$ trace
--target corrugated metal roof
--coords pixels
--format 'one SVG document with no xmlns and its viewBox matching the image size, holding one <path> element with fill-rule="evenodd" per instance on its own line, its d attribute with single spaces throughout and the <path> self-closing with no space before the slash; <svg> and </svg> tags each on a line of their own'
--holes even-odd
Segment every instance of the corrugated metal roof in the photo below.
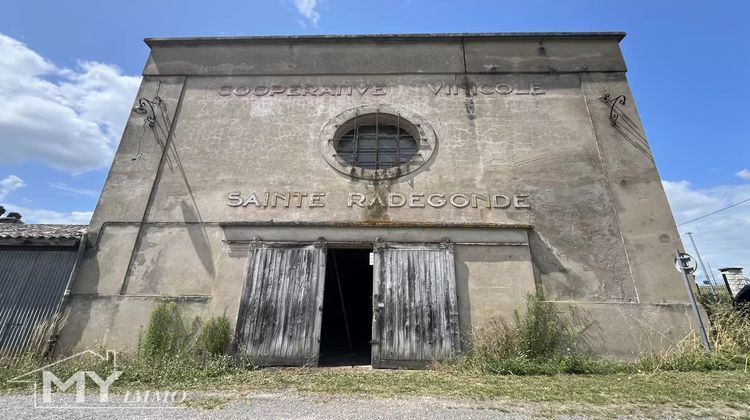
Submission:
<svg viewBox="0 0 750 420">
<path fill-rule="evenodd" d="M 2 223 L 0 223 L 0 238 L 5 239 L 76 239 L 81 237 L 87 231 L 88 225 L 43 224 Z"/>
</svg>

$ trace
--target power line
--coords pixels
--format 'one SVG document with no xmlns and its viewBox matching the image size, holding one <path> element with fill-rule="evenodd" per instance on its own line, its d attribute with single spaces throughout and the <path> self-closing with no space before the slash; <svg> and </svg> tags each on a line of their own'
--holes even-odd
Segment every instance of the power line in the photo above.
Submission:
<svg viewBox="0 0 750 420">
<path fill-rule="evenodd" d="M 696 221 L 715 214 L 736 206 L 750 201 L 750 198 L 738 202 L 730 205 L 710 213 L 701 216 L 690 220 L 685 222 L 679 223 L 678 226 L 679 226 Z"/>
</svg>

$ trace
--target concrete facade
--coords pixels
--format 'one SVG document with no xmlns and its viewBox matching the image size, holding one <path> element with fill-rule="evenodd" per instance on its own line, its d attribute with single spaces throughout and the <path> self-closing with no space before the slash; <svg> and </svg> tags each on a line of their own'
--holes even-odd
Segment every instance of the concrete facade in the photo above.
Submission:
<svg viewBox="0 0 750 420">
<path fill-rule="evenodd" d="M 573 304 L 587 313 L 596 324 L 595 347 L 605 355 L 628 358 L 642 351 L 663 348 L 688 335 L 694 326 L 685 290 L 673 263 L 674 251 L 682 246 L 629 88 L 619 44 L 623 33 L 559 33 L 161 39 L 146 39 L 151 49 L 137 98 L 161 99 L 159 106 L 131 114 L 90 226 L 91 242 L 73 286 L 69 322 L 61 336 L 62 349 L 84 349 L 98 344 L 133 351 L 139 327 L 146 324 L 152 304 L 165 298 L 182 301 L 189 312 L 206 317 L 226 314 L 236 323 L 250 244 L 253 240 L 313 242 L 321 237 L 334 246 L 371 246 L 375 240 L 402 242 L 454 242 L 459 317 L 462 336 L 469 341 L 472 327 L 494 316 L 509 316 L 524 303 L 526 293 L 540 292 L 563 308 Z M 426 159 L 402 177 L 364 180 L 329 165 L 326 146 L 339 120 L 375 109 L 386 110 L 416 123 L 430 149 Z M 264 193 L 290 194 L 289 204 L 265 205 Z M 388 205 L 390 198 L 407 200 L 402 206 Z M 626 103 L 612 102 L 623 94 Z"/>
</svg>

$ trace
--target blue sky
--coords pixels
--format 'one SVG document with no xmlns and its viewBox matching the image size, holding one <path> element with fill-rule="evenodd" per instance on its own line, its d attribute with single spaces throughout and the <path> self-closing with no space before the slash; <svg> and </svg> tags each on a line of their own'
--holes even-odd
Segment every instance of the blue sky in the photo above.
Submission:
<svg viewBox="0 0 750 420">
<path fill-rule="evenodd" d="M 93 210 L 133 98 L 148 51 L 143 37 L 382 33 L 581 31 L 628 31 L 621 45 L 629 69 L 628 76 L 654 155 L 678 221 L 683 221 L 750 197 L 750 149 L 746 146 L 750 129 L 749 74 L 750 3 L 742 1 L 469 1 L 458 2 L 409 0 L 353 1 L 336 0 L 198 1 L 111 2 L 105 1 L 47 1 L 6 2 L 0 15 L 0 98 L 6 104 L 0 114 L 0 203 L 23 211 L 27 222 L 85 222 Z M 693 231 L 705 257 L 715 265 L 750 265 L 750 252 L 746 246 L 750 232 L 750 205 L 746 204 L 680 228 Z"/>
</svg>

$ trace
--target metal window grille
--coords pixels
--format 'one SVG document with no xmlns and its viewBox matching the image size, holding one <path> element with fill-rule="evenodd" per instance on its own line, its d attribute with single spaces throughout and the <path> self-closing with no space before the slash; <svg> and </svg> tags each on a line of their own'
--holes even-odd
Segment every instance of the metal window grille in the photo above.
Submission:
<svg viewBox="0 0 750 420">
<path fill-rule="evenodd" d="M 365 118 L 361 116 L 356 117 L 347 125 L 352 127 L 337 139 L 335 148 L 338 155 L 345 161 L 353 166 L 368 169 L 384 169 L 396 167 L 410 161 L 418 151 L 416 139 L 401 124 L 400 116 L 390 116 L 381 119 L 381 115 L 376 114 Z M 380 122 L 386 118 L 387 122 Z"/>
</svg>

